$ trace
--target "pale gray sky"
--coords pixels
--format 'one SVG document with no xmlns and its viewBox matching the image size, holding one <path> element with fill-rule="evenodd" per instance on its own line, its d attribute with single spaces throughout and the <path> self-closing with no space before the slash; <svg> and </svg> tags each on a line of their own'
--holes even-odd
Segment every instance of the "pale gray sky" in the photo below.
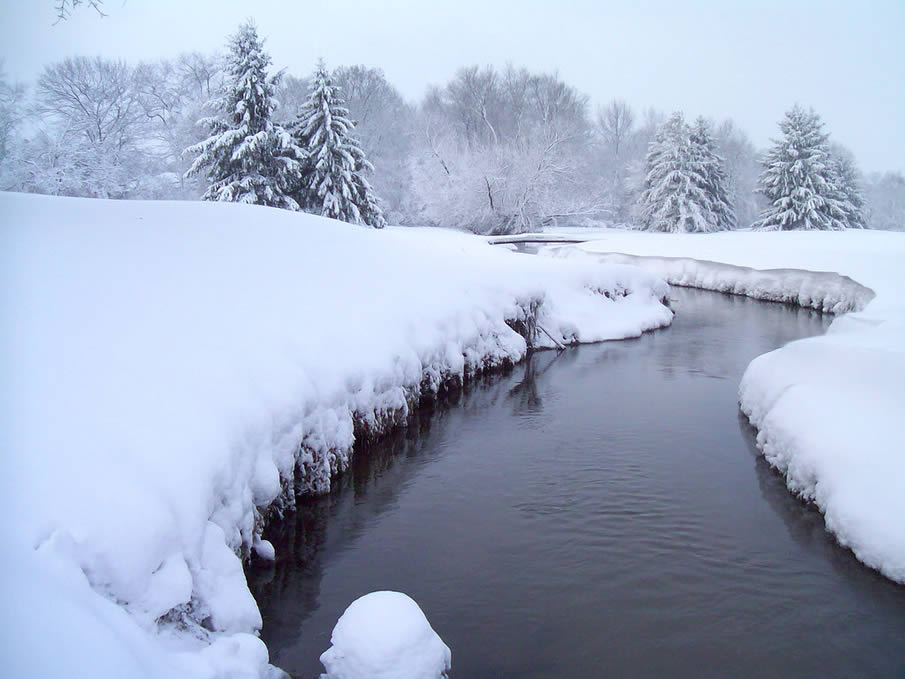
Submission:
<svg viewBox="0 0 905 679">
<path fill-rule="evenodd" d="M 853 149 L 865 171 L 905 168 L 905 0 L 823 1 L 770 0 L 744 2 L 690 0 L 633 2 L 509 0 L 384 1 L 344 0 L 256 0 L 105 0 L 106 19 L 82 8 L 68 21 L 54 25 L 53 0 L 0 0 L 0 53 L 8 77 L 30 83 L 47 63 L 74 54 L 120 57 L 131 61 L 175 55 L 182 51 L 221 49 L 241 21 L 254 17 L 276 65 L 303 76 L 320 56 L 331 66 L 359 63 L 380 67 L 408 99 L 418 101 L 428 84 L 444 84 L 459 66 L 471 64 L 523 65 L 533 70 L 557 71 L 565 80 L 590 96 L 594 105 L 618 95 L 640 109 L 653 106 L 665 111 L 682 110 L 689 116 L 732 117 L 760 147 L 777 134 L 776 122 L 795 101 L 816 108 L 834 139 Z"/>
</svg>

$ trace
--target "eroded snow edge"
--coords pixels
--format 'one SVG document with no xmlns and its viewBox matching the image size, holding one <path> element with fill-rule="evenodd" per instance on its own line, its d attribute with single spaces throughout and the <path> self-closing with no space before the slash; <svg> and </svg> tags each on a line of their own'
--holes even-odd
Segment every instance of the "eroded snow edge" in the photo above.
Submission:
<svg viewBox="0 0 905 679">
<path fill-rule="evenodd" d="M 655 273 L 672 285 L 702 289 L 743 296 L 765 301 L 788 303 L 829 313 L 838 314 L 863 310 L 875 296 L 874 291 L 847 276 L 833 272 L 811 271 L 796 269 L 759 269 L 705 260 L 681 257 L 643 256 L 618 253 L 587 253 L 603 262 L 639 266 Z M 564 248 L 551 251 L 553 255 L 570 257 L 579 250 Z"/>
</svg>

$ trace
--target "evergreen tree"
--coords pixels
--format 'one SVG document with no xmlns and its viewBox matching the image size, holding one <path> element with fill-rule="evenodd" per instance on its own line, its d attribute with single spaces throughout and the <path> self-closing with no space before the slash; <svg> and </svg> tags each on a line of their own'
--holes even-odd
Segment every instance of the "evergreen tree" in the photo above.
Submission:
<svg viewBox="0 0 905 679">
<path fill-rule="evenodd" d="M 307 155 L 297 187 L 296 200 L 303 209 L 313 213 L 351 223 L 381 228 L 386 224 L 377 199 L 364 174 L 374 170 L 357 141 L 351 134 L 354 126 L 338 87 L 334 86 L 322 60 L 318 65 L 311 84 L 308 98 L 291 127 L 294 141 Z"/>
<path fill-rule="evenodd" d="M 710 232 L 729 228 L 735 221 L 726 193 L 720 160 L 714 152 L 708 129 L 697 129 L 693 132 L 685 122 L 681 113 L 675 113 L 659 130 L 650 145 L 647 157 L 647 174 L 639 201 L 638 214 L 641 228 L 646 230 L 672 232 Z"/>
<path fill-rule="evenodd" d="M 780 126 L 784 138 L 776 140 L 763 161 L 764 169 L 759 181 L 759 191 L 769 199 L 770 205 L 761 215 L 761 219 L 753 226 L 766 230 L 842 230 L 848 225 L 848 216 L 856 211 L 848 201 L 840 187 L 836 169 L 828 150 L 828 136 L 823 130 L 823 124 L 813 110 L 807 111 L 796 105 L 786 115 Z"/>
<path fill-rule="evenodd" d="M 707 196 L 715 230 L 730 230 L 736 228 L 736 221 L 734 209 L 728 194 L 728 181 L 724 167 L 724 160 L 716 153 L 715 144 L 709 122 L 700 116 L 696 121 L 691 134 L 692 151 L 696 161 L 693 166 L 697 175 L 701 177 L 703 188 Z"/>
<path fill-rule="evenodd" d="M 224 95 L 208 104 L 220 109 L 220 116 L 201 121 L 211 129 L 211 137 L 186 151 L 199 154 L 188 171 L 186 177 L 206 172 L 212 183 L 203 196 L 202 200 L 241 202 L 298 210 L 299 206 L 291 194 L 301 170 L 304 152 L 296 146 L 290 134 L 270 119 L 277 104 L 273 94 L 281 74 L 269 78 L 266 71 L 272 60 L 263 49 L 263 44 L 253 23 L 249 22 L 241 26 L 229 42 L 228 75 Z"/>
<path fill-rule="evenodd" d="M 831 160 L 836 185 L 840 193 L 838 197 L 846 214 L 847 228 L 866 229 L 864 217 L 864 200 L 861 187 L 860 174 L 853 154 L 846 148 L 838 144 L 831 144 L 830 148 Z"/>
</svg>

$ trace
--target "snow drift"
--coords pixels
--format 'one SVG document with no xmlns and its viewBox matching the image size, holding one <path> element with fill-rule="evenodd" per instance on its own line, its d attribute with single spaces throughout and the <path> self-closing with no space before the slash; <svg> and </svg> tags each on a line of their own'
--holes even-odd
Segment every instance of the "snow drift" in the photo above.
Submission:
<svg viewBox="0 0 905 679">
<path fill-rule="evenodd" d="M 744 374 L 739 391 L 740 407 L 758 430 L 757 442 L 766 459 L 784 475 L 789 489 L 815 504 L 824 515 L 827 529 L 860 560 L 897 582 L 905 582 L 905 319 L 905 233 L 859 231 L 821 232 L 728 233 L 684 236 L 609 231 L 577 248 L 608 261 L 629 261 L 649 268 L 673 283 L 792 303 L 838 313 L 851 312 L 836 319 L 825 336 L 797 341 L 753 360 Z"/>
<path fill-rule="evenodd" d="M 523 358 L 531 341 L 540 346 L 630 337 L 669 323 L 673 314 L 659 301 L 668 293 L 665 282 L 639 269 L 559 262 L 496 250 L 471 236 L 434 230 L 368 230 L 302 214 L 235 204 L 122 202 L 0 194 L 0 305 L 6 330 L 2 337 L 2 441 L 6 462 L 3 480 L 3 661 L 14 676 L 253 677 L 271 673 L 266 648 L 254 634 L 262 619 L 246 585 L 240 558 L 254 551 L 266 559 L 274 549 L 260 538 L 263 511 L 276 511 L 300 492 L 325 492 L 332 476 L 347 466 L 356 433 L 375 434 L 402 421 L 410 405 L 477 372 Z"/>
<path fill-rule="evenodd" d="M 441 679 L 451 667 L 451 651 L 432 628 L 417 603 L 405 594 L 389 591 L 371 592 L 354 601 L 344 612 L 335 626 L 331 636 L 331 647 L 321 655 L 320 659 L 326 670 L 323 679 Z"/>
</svg>

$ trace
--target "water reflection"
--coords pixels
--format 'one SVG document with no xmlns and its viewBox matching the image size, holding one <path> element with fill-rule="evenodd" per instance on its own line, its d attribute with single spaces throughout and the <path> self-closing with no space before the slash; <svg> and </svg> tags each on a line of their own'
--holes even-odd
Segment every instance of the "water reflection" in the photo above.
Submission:
<svg viewBox="0 0 905 679">
<path fill-rule="evenodd" d="M 569 363 L 575 353 L 567 351 L 545 351 L 532 354 L 523 363 L 520 381 L 509 389 L 506 399 L 511 400 L 514 414 L 525 416 L 538 415 L 542 413 L 544 400 L 543 391 L 539 386 L 539 381 L 551 368 Z"/>
<path fill-rule="evenodd" d="M 431 444 L 443 439 L 449 428 L 458 426 L 471 414 L 485 412 L 503 402 L 511 405 L 511 411 L 518 415 L 535 415 L 542 412 L 543 397 L 537 381 L 558 359 L 558 352 L 541 352 L 528 357 L 524 362 L 504 372 L 479 378 L 412 414 L 405 427 L 392 433 L 375 444 L 357 446 L 350 470 L 334 481 L 332 493 L 324 497 L 299 499 L 296 510 L 269 526 L 264 536 L 275 545 L 277 558 L 274 563 L 255 561 L 247 569 L 248 582 L 266 622 L 262 637 L 272 651 L 271 662 L 281 665 L 279 649 L 291 647 L 306 620 L 318 610 L 321 578 L 330 561 L 352 544 L 385 512 L 395 507 L 398 495 L 431 460 L 443 454 L 443 447 Z M 330 645 L 328 629 L 319 631 L 324 651 Z"/>
<path fill-rule="evenodd" d="M 301 677 L 318 676 L 318 655 L 327 648 L 333 623 L 352 599 L 374 589 L 399 589 L 414 597 L 453 652 L 453 677 L 661 676 L 894 676 L 905 667 L 905 592 L 862 566 L 824 532 L 822 516 L 789 494 L 783 481 L 755 451 L 750 427 L 738 415 L 736 396 L 740 375 L 752 357 L 801 336 L 821 333 L 829 320 L 814 312 L 704 292 L 675 289 L 675 325 L 637 339 L 541 353 L 504 375 L 484 379 L 412 420 L 408 428 L 356 456 L 353 467 L 327 498 L 300 503 L 298 514 L 270 531 L 280 559 L 270 569 L 252 570 L 250 580 L 265 620 L 263 635 L 274 663 Z"/>
<path fill-rule="evenodd" d="M 851 551 L 843 546 L 828 532 L 822 515 L 814 504 L 800 498 L 789 491 L 783 475 L 769 464 L 757 448 L 756 431 L 745 415 L 739 412 L 739 429 L 752 457 L 756 476 L 762 497 L 773 511 L 783 520 L 789 535 L 801 548 L 818 556 L 833 566 L 851 587 L 870 590 L 870 595 L 884 599 L 890 597 L 902 597 L 905 592 L 905 586 L 896 584 L 859 562 Z"/>
<path fill-rule="evenodd" d="M 765 303 L 740 296 L 718 293 L 706 293 L 673 287 L 671 305 L 681 319 L 683 332 L 688 335 L 688 341 L 673 342 L 668 332 L 665 336 L 657 335 L 662 341 L 653 349 L 658 355 L 660 368 L 666 376 L 671 376 L 678 372 L 691 372 L 718 379 L 733 379 L 738 369 L 738 357 L 754 357 L 762 352 L 761 347 L 779 347 L 794 339 L 824 332 L 834 317 L 812 310 L 784 304 L 770 304 L 770 314 L 756 313 Z M 728 351 L 722 345 L 729 340 L 738 345 Z M 686 309 L 693 312 L 685 315 Z"/>
<path fill-rule="evenodd" d="M 807 573 L 807 578 L 796 578 L 795 598 L 808 600 L 810 624 L 817 628 L 834 628 L 837 632 L 832 641 L 835 652 L 846 656 L 847 669 L 840 660 L 836 664 L 836 675 L 841 676 L 905 676 L 905 655 L 902 642 L 905 631 L 905 586 L 894 583 L 860 563 L 849 549 L 843 547 L 827 532 L 823 518 L 816 506 L 799 498 L 788 491 L 783 475 L 771 466 L 759 452 L 756 445 L 756 432 L 744 415 L 739 412 L 739 429 L 750 453 L 761 496 L 786 527 L 787 533 L 798 549 L 781 555 L 786 561 L 786 570 Z M 814 571 L 813 562 L 828 566 L 835 577 Z M 869 619 L 875 624 L 864 624 Z"/>
</svg>

